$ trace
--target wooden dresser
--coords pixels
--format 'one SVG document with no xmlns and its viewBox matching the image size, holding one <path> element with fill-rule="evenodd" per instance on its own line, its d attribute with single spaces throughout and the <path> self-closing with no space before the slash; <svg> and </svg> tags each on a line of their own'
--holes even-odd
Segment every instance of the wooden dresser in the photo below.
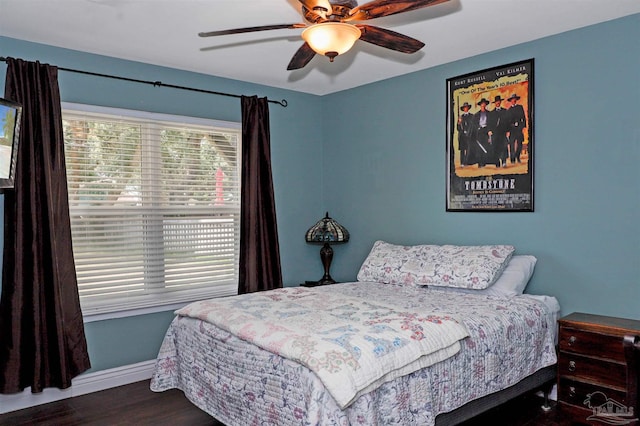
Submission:
<svg viewBox="0 0 640 426">
<path fill-rule="evenodd" d="M 558 403 L 562 411 L 570 416 L 573 421 L 586 424 L 606 424 L 597 420 L 599 416 L 593 417 L 595 412 L 605 417 L 610 415 L 628 425 L 640 425 L 636 419 L 640 413 L 638 398 L 640 338 L 640 321 L 580 313 L 573 313 L 559 320 L 558 393 Z"/>
</svg>

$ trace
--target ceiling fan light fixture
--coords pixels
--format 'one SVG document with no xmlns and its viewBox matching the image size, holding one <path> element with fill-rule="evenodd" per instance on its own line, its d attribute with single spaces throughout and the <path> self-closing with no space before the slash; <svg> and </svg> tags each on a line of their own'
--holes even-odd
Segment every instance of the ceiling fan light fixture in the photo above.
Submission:
<svg viewBox="0 0 640 426">
<path fill-rule="evenodd" d="M 352 48 L 354 44 L 361 36 L 361 30 L 354 25 L 340 22 L 326 22 L 313 25 L 304 30 L 301 35 L 302 37 L 316 53 L 329 57 L 332 62 L 335 56 L 343 54 Z"/>
</svg>

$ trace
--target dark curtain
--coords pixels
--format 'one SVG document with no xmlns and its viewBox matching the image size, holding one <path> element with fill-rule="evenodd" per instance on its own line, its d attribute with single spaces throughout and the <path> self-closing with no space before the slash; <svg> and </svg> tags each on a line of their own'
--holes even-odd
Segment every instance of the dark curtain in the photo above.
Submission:
<svg viewBox="0 0 640 426">
<path fill-rule="evenodd" d="M 276 218 L 276 212 L 271 169 L 269 114 L 267 98 L 248 97 L 242 96 L 242 162 L 241 223 L 239 286 L 239 294 L 249 293 L 282 287 L 282 279 Z"/>
<path fill-rule="evenodd" d="M 23 111 L 14 190 L 6 190 L 4 196 L 4 250 L 2 280 L 2 291 L 0 297 L 0 393 L 17 393 L 30 386 L 33 393 L 37 393 L 48 387 L 67 388 L 71 385 L 71 379 L 90 368 L 72 251 L 60 99 L 56 67 L 9 58 L 5 86 L 5 98 L 22 103 Z"/>
</svg>

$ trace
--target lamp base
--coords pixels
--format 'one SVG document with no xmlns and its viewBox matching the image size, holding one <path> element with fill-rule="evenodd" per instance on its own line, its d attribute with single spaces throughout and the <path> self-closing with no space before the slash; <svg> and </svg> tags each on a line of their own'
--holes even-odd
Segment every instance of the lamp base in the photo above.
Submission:
<svg viewBox="0 0 640 426">
<path fill-rule="evenodd" d="M 333 250 L 329 244 L 325 242 L 323 246 L 320 251 L 320 255 L 322 262 L 324 270 L 324 274 L 322 278 L 318 281 L 320 285 L 329 284 L 333 284 L 337 282 L 331 278 L 329 271 L 331 263 L 333 256 Z"/>
<path fill-rule="evenodd" d="M 334 284 L 337 282 L 330 276 L 324 276 L 318 281 L 318 285 Z"/>
</svg>

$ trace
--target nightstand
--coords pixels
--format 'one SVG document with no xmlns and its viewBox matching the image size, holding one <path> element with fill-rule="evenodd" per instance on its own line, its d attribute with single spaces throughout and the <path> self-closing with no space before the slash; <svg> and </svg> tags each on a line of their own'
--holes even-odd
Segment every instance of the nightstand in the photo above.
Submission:
<svg viewBox="0 0 640 426">
<path fill-rule="evenodd" d="M 558 390 L 558 405 L 573 421 L 588 424 L 604 419 L 622 421 L 615 424 L 639 425 L 638 419 L 640 405 L 638 399 L 640 336 L 640 321 L 580 313 L 574 313 L 559 319 Z"/>
<path fill-rule="evenodd" d="M 305 282 L 300 284 L 300 286 L 309 287 L 313 287 L 327 285 L 334 284 L 336 283 L 323 283 L 319 281 L 305 281 Z"/>
</svg>

